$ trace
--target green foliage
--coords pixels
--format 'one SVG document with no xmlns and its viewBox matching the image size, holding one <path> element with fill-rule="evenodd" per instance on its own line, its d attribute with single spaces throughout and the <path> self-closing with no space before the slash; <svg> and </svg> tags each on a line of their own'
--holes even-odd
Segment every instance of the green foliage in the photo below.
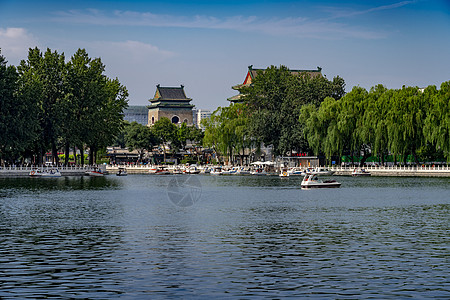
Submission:
<svg viewBox="0 0 450 300">
<path fill-rule="evenodd" d="M 179 162 L 182 164 L 197 164 L 198 162 L 197 160 L 186 158 L 188 159 L 183 159 Z"/>
<path fill-rule="evenodd" d="M 450 140 L 449 136 L 450 128 L 450 82 L 444 82 L 439 91 L 433 85 L 422 91 L 415 87 L 404 87 L 398 90 L 389 90 L 381 85 L 377 85 L 368 92 L 358 86 L 339 100 L 328 98 L 316 109 L 313 104 L 302 107 L 299 120 L 304 127 L 304 133 L 309 145 L 316 154 L 323 153 L 329 158 L 333 155 L 340 155 L 345 151 L 359 156 L 362 151 L 380 156 L 382 162 L 386 154 L 391 153 L 402 158 L 405 163 L 410 155 L 417 164 L 421 160 L 438 160 L 439 153 L 450 160 Z"/>
<path fill-rule="evenodd" d="M 235 104 L 228 107 L 220 107 L 215 111 L 213 113 L 209 119 L 202 120 L 205 130 L 203 141 L 204 146 L 214 148 L 219 155 L 227 156 L 231 159 L 234 153 L 238 153 L 246 148 L 251 146 L 252 142 L 247 128 L 248 124 L 247 107 L 243 104 Z"/>
<path fill-rule="evenodd" d="M 332 82 L 322 76 L 312 77 L 307 74 L 293 75 L 284 65 L 279 68 L 272 66 L 262 72 L 260 71 L 254 80 L 251 86 L 241 88 L 240 92 L 244 95 L 244 102 L 248 107 L 249 125 L 250 133 L 257 141 L 261 141 L 266 145 L 272 145 L 275 155 L 282 155 L 288 154 L 293 151 L 304 152 L 309 150 L 308 144 L 305 139 L 303 132 L 304 131 L 303 124 L 298 122 L 302 107 L 305 105 L 310 104 L 317 107 L 325 98 L 333 96 L 339 99 L 344 93 L 345 84 L 343 79 L 339 77 L 334 78 Z"/>
<path fill-rule="evenodd" d="M 26 60 L 22 60 L 15 75 L 15 67 L 6 67 L 6 61 L 0 54 L 0 99 L 4 107 L 0 121 L 0 129 L 7 119 L 9 124 L 14 124 L 15 132 L 3 131 L 6 143 L 0 140 L 0 155 L 5 156 L 10 149 L 15 149 L 15 156 L 35 156 L 38 163 L 42 158 L 43 154 L 50 149 L 57 160 L 57 150 L 63 146 L 66 150 L 66 158 L 70 147 L 78 146 L 81 150 L 88 146 L 90 150 L 92 164 L 97 152 L 113 142 L 123 126 L 123 110 L 127 105 L 128 91 L 117 79 L 112 80 L 103 75 L 105 67 L 99 58 L 91 59 L 84 49 L 79 49 L 67 64 L 65 60 L 65 55 L 48 49 L 43 54 L 38 48 L 30 49 Z M 8 90 L 2 92 L 3 82 L 8 82 Z M 13 109 L 9 103 L 15 103 Z"/>
<path fill-rule="evenodd" d="M 131 124 L 127 126 L 125 135 L 125 139 L 126 145 L 129 151 L 137 150 L 139 154 L 139 161 L 141 161 L 143 154 L 147 151 L 152 151 L 153 146 L 157 145 L 159 141 L 155 133 L 152 129 L 147 126 L 142 125 L 136 122 L 132 122 Z"/>
</svg>

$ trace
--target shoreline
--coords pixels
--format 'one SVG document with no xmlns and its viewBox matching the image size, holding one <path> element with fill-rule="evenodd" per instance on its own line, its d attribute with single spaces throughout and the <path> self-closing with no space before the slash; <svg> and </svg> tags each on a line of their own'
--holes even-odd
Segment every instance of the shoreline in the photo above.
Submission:
<svg viewBox="0 0 450 300">
<path fill-rule="evenodd" d="M 419 166 L 409 166 L 395 167 L 392 166 L 388 167 L 365 167 L 366 170 L 371 173 L 371 176 L 386 177 L 450 177 L 450 166 L 440 166 L 436 167 L 428 166 L 423 167 Z M 106 165 L 106 171 L 111 175 L 115 175 L 120 167 L 125 167 L 129 175 L 130 174 L 147 174 L 151 175 L 148 171 L 156 166 L 148 165 L 129 166 L 115 165 Z M 35 167 L 2 167 L 0 170 L 0 177 L 28 177 L 31 170 L 37 169 Z M 76 167 L 72 166 L 70 167 L 58 167 L 59 170 L 62 176 L 85 176 L 85 172 L 92 169 L 92 166 Z M 332 176 L 351 176 L 354 167 L 331 167 L 329 169 L 335 172 Z M 271 172 L 266 176 L 278 176 L 279 172 Z M 40 167 L 42 170 L 51 169 L 51 167 Z M 225 176 L 235 176 L 233 175 L 224 175 Z M 244 176 L 253 176 L 251 175 L 241 175 Z"/>
</svg>

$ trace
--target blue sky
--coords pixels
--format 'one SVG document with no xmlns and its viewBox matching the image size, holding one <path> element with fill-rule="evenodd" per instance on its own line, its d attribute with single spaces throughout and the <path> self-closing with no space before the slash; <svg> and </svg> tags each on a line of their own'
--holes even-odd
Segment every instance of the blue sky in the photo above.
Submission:
<svg viewBox="0 0 450 300">
<path fill-rule="evenodd" d="M 309 0 L 297 1 L 278 0 L 212 1 L 42 1 L 0 0 L 0 49 L 10 64 L 16 65 L 27 56 L 28 48 L 37 46 L 42 50 L 49 48 L 65 54 L 67 60 L 80 48 L 85 48 L 91 57 L 102 57 L 108 77 L 117 78 L 129 89 L 131 105 L 148 105 L 148 99 L 153 97 L 157 84 L 164 86 L 185 86 L 185 91 L 197 108 L 213 110 L 219 106 L 228 106 L 227 98 L 237 94 L 230 86 L 243 82 L 249 65 L 259 68 L 284 65 L 292 69 L 315 69 L 320 66 L 324 75 L 331 79 L 338 75 L 344 78 L 347 92 L 356 84 L 367 89 L 380 83 L 390 88 L 399 88 L 403 85 L 424 87 L 450 80 L 450 0 L 422 0 L 400 1 L 396 0 L 334 1 Z"/>
</svg>

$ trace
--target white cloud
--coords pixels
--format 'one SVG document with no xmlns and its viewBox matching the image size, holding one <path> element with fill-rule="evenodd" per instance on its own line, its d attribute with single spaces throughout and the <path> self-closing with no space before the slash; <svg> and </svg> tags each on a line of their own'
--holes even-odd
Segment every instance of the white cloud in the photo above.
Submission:
<svg viewBox="0 0 450 300">
<path fill-rule="evenodd" d="M 132 11 L 114 11 L 111 15 L 104 11 L 94 10 L 72 10 L 64 12 L 58 12 L 53 21 L 83 24 L 90 24 L 108 26 L 114 25 L 131 26 L 166 27 L 187 28 L 220 29 L 259 33 L 273 35 L 280 35 L 296 37 L 308 37 L 325 39 L 348 38 L 376 39 L 385 37 L 385 33 L 359 28 L 354 28 L 343 23 L 331 22 L 324 20 L 315 20 L 302 17 L 274 18 L 266 19 L 254 16 L 234 16 L 222 19 L 210 16 L 202 16 L 198 15 L 192 17 L 154 14 L 149 12 L 144 13 Z"/>
<path fill-rule="evenodd" d="M 159 49 L 159 48 L 153 45 L 137 41 L 128 40 L 124 42 L 99 42 L 94 45 L 100 48 L 105 48 L 105 50 L 109 50 L 113 49 L 115 53 L 119 53 L 128 57 L 139 60 L 144 58 L 146 59 L 151 58 L 159 60 L 163 60 L 167 58 L 174 57 L 175 53 L 168 51 Z"/>
<path fill-rule="evenodd" d="M 28 49 L 38 46 L 38 43 L 34 36 L 27 32 L 27 30 L 23 28 L 0 28 L 0 45 L 2 52 L 2 54 L 9 62 L 11 64 L 17 65 L 21 59 L 26 59 L 28 53 Z"/>
<path fill-rule="evenodd" d="M 327 20 L 343 18 L 347 18 L 360 15 L 363 15 L 379 11 L 390 10 L 402 7 L 411 4 L 418 2 L 415 0 L 412 1 L 404 1 L 387 5 L 379 6 L 377 7 L 373 7 L 365 10 L 355 10 L 347 9 L 340 7 L 339 8 L 335 7 L 330 7 L 324 8 L 324 11 L 333 15 L 329 18 L 324 18 Z"/>
</svg>

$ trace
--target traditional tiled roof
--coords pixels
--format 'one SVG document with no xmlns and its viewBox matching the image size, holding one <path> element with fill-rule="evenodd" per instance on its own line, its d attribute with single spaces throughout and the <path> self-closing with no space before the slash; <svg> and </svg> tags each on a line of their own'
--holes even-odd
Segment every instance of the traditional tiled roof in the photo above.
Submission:
<svg viewBox="0 0 450 300">
<path fill-rule="evenodd" d="M 252 84 L 252 82 L 257 75 L 259 71 L 264 72 L 265 72 L 265 69 L 254 69 L 252 64 L 248 68 L 248 70 L 247 74 L 243 83 L 233 86 L 232 89 L 237 90 L 244 86 L 248 86 Z M 321 72 L 322 68 L 317 66 L 317 70 L 289 70 L 289 72 L 293 75 L 297 75 L 306 74 L 312 77 L 317 77 L 322 76 Z M 234 103 L 239 102 L 240 102 L 243 95 L 242 94 L 238 94 L 227 99 L 229 101 Z"/>
<path fill-rule="evenodd" d="M 189 103 L 192 99 L 186 97 L 184 90 L 184 86 L 182 85 L 179 87 L 161 87 L 158 83 L 154 98 L 149 100 L 152 104 L 147 107 L 151 109 L 158 107 L 175 108 L 191 108 L 195 106 Z"/>
<path fill-rule="evenodd" d="M 191 99 L 186 97 L 186 95 L 184 91 L 184 86 L 182 85 L 179 87 L 161 87 L 158 83 L 154 98 L 150 100 L 189 100 L 193 100 Z"/>
<path fill-rule="evenodd" d="M 236 90 L 243 86 L 248 85 L 250 85 L 254 79 L 257 75 L 259 71 L 264 72 L 265 72 L 265 69 L 257 69 L 253 68 L 253 65 L 249 65 L 251 66 L 248 66 L 248 72 L 245 79 L 243 83 L 233 86 L 232 88 Z M 311 77 L 315 77 L 322 76 L 321 72 L 322 68 L 317 66 L 317 70 L 289 70 L 289 72 L 293 75 L 307 74 L 311 76 Z"/>
</svg>

